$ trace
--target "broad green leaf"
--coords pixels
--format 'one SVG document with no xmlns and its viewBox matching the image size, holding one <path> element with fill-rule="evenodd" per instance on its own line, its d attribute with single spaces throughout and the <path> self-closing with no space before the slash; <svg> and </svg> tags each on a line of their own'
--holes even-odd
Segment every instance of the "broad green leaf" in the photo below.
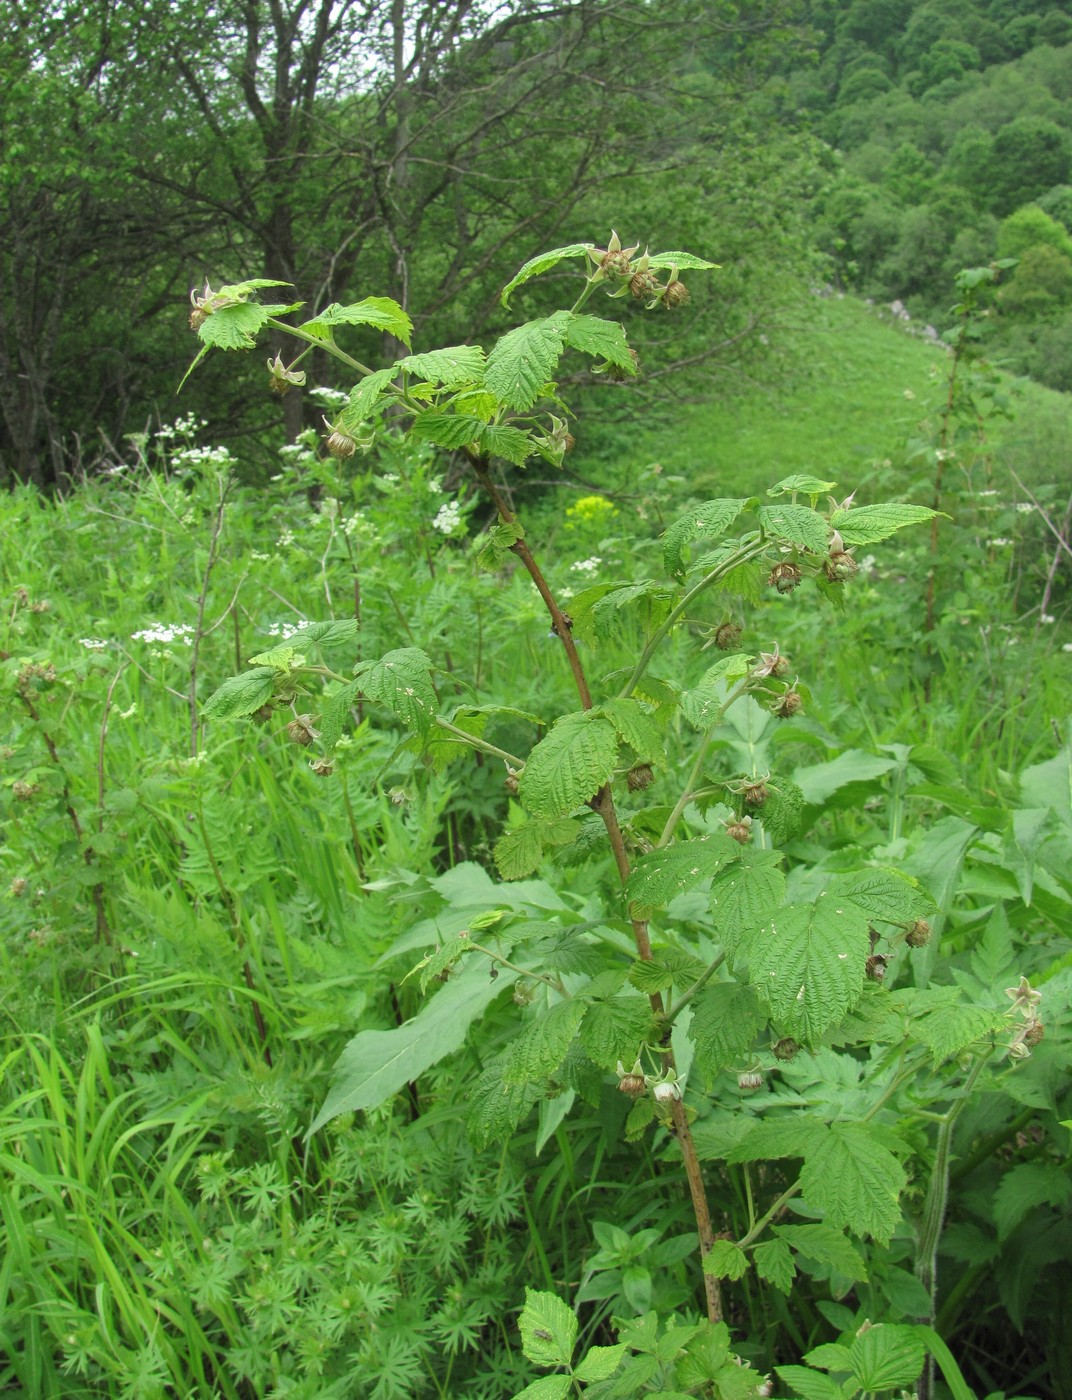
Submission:
<svg viewBox="0 0 1072 1400">
<path fill-rule="evenodd" d="M 773 1019 L 781 1031 L 810 1046 L 816 1045 L 827 1028 L 838 1023 L 857 1001 L 863 985 L 866 959 L 870 951 L 867 916 L 853 904 L 822 895 L 814 904 L 786 906 L 749 941 L 750 979 L 770 1006 Z"/>
<path fill-rule="evenodd" d="M 693 1003 L 693 1016 L 688 1032 L 695 1049 L 694 1064 L 708 1084 L 718 1073 L 738 1064 L 752 1049 L 755 1039 L 765 1022 L 765 1017 L 752 987 L 731 981 L 709 985 L 701 990 Z"/>
<path fill-rule="evenodd" d="M 649 852 L 639 857 L 626 884 L 626 894 L 635 918 L 646 918 L 677 896 L 695 887 L 704 880 L 714 875 L 730 862 L 739 859 L 742 847 L 728 836 L 714 835 L 683 842 Z"/>
<path fill-rule="evenodd" d="M 726 1160 L 733 1162 L 746 1162 L 781 1159 L 805 1156 L 810 1145 L 825 1137 L 825 1126 L 821 1119 L 798 1113 L 792 1113 L 782 1116 L 756 1119 L 744 1136 L 728 1154 Z"/>
<path fill-rule="evenodd" d="M 259 709 L 271 699 L 277 670 L 270 666 L 263 666 L 230 678 L 224 682 L 204 704 L 202 711 L 205 718 L 211 720 L 231 719 L 250 715 Z"/>
<path fill-rule="evenodd" d="M 353 432 L 369 418 L 388 386 L 396 376 L 397 370 L 394 365 L 366 375 L 351 389 L 348 404 L 337 417 L 337 425 L 343 432 Z"/>
<path fill-rule="evenodd" d="M 531 434 L 515 427 L 492 424 L 487 424 L 482 430 L 479 439 L 481 450 L 491 456 L 496 456 L 522 467 L 536 449 Z"/>
<path fill-rule="evenodd" d="M 198 330 L 199 337 L 205 345 L 224 350 L 248 350 L 254 348 L 257 335 L 271 316 L 284 313 L 289 308 L 284 305 L 264 305 L 250 301 L 244 301 L 234 305 L 221 308 L 208 315 Z"/>
<path fill-rule="evenodd" d="M 428 732 L 435 718 L 437 707 L 436 697 L 431 681 L 431 661 L 420 648 L 404 648 L 389 652 L 378 660 L 358 663 L 353 670 L 366 697 L 387 707 L 408 727 L 423 735 Z"/>
<path fill-rule="evenodd" d="M 259 668 L 268 667 L 288 674 L 296 657 L 298 666 L 304 663 L 304 658 L 298 655 L 296 646 L 288 644 L 281 644 L 266 652 L 260 653 L 249 658 L 249 664 Z"/>
<path fill-rule="evenodd" d="M 486 426 L 483 420 L 474 416 L 429 409 L 417 414 L 410 425 L 409 436 L 416 441 L 426 441 L 453 450 L 474 443 L 479 443 Z"/>
<path fill-rule="evenodd" d="M 485 1149 L 493 1143 L 508 1140 L 536 1102 L 544 1100 L 546 1086 L 529 1084 L 505 1085 L 502 1079 L 503 1060 L 498 1058 L 482 1073 L 469 1093 L 466 1126 L 468 1138 L 478 1149 Z"/>
<path fill-rule="evenodd" d="M 561 1064 L 588 1009 L 587 1004 L 578 997 L 557 1004 L 528 1025 L 507 1048 L 502 1063 L 502 1081 L 508 1085 L 536 1082 L 546 1078 Z"/>
<path fill-rule="evenodd" d="M 795 474 L 781 480 L 767 491 L 767 495 L 773 497 L 786 494 L 802 493 L 812 496 L 826 494 L 835 490 L 837 483 L 822 480 L 807 474 Z"/>
<path fill-rule="evenodd" d="M 690 270 L 705 270 L 718 269 L 720 265 L 701 258 L 686 252 L 676 251 L 648 255 L 648 267 L 657 270 L 675 268 L 679 271 Z"/>
<path fill-rule="evenodd" d="M 574 1371 L 575 1378 L 584 1384 L 607 1379 L 616 1371 L 626 1353 L 627 1349 L 623 1343 L 611 1346 L 592 1346 Z"/>
<path fill-rule="evenodd" d="M 634 615 L 645 632 L 649 632 L 666 618 L 675 600 L 675 591 L 655 581 L 644 579 L 629 583 L 610 582 L 594 585 L 576 594 L 570 603 L 574 635 L 588 642 L 603 641 L 620 635 L 625 618 Z"/>
<path fill-rule="evenodd" d="M 785 1241 L 776 1238 L 757 1245 L 753 1252 L 753 1260 L 759 1277 L 772 1284 L 785 1294 L 789 1293 L 796 1275 L 796 1269 L 789 1246 Z"/>
<path fill-rule="evenodd" d="M 585 711 L 562 717 L 531 752 L 520 780 L 519 793 L 529 811 L 537 817 L 557 817 L 566 815 L 589 800 L 612 777 L 619 742 L 614 726 L 607 720 Z"/>
<path fill-rule="evenodd" d="M 565 340 L 567 345 L 592 356 L 609 362 L 633 377 L 636 373 L 636 363 L 631 354 L 626 338 L 624 327 L 619 323 L 588 315 L 571 315 L 565 327 Z"/>
<path fill-rule="evenodd" d="M 868 1275 L 863 1258 L 856 1247 L 841 1231 L 827 1224 L 811 1223 L 799 1225 L 781 1225 L 773 1227 L 775 1235 L 790 1245 L 792 1249 L 805 1258 L 819 1264 L 826 1265 L 848 1278 L 858 1282 L 866 1281 Z"/>
<path fill-rule="evenodd" d="M 834 1122 L 825 1137 L 809 1147 L 800 1177 L 800 1184 L 809 1205 L 823 1212 L 827 1225 L 849 1228 L 856 1235 L 871 1235 L 881 1244 L 888 1243 L 901 1218 L 899 1198 L 906 1182 L 905 1171 L 897 1158 L 866 1124 Z"/>
<path fill-rule="evenodd" d="M 680 949 L 657 948 L 652 959 L 635 959 L 627 977 L 632 986 L 648 995 L 677 986 L 684 989 L 696 981 L 707 970 L 702 960 Z"/>
<path fill-rule="evenodd" d="M 504 288 L 501 294 L 501 302 L 504 307 L 508 305 L 510 294 L 520 285 L 552 268 L 564 259 L 582 257 L 596 245 L 589 243 L 579 243 L 561 247 L 538 255 L 526 262 Z"/>
<path fill-rule="evenodd" d="M 743 679 L 752 668 L 752 657 L 744 654 L 734 654 L 721 658 L 709 667 L 696 685 L 682 693 L 679 701 L 683 715 L 691 726 L 698 731 L 705 731 L 721 719 L 723 708 L 735 683 Z"/>
<path fill-rule="evenodd" d="M 609 700 L 598 707 L 598 713 L 610 720 L 616 729 L 620 739 L 632 749 L 637 760 L 658 763 L 665 761 L 665 754 L 661 734 L 648 706 L 634 698 Z"/>
<path fill-rule="evenodd" d="M 411 355 L 399 360 L 395 368 L 406 371 L 421 380 L 439 383 L 448 389 L 457 389 L 481 382 L 485 360 L 483 349 L 479 346 L 459 345 Z"/>
<path fill-rule="evenodd" d="M 1037 807 L 1050 806 L 1059 813 L 1065 823 L 1072 822 L 1072 743 L 1067 743 L 1055 757 L 1024 769 L 1020 776 L 1021 799 L 1025 806 Z"/>
<path fill-rule="evenodd" d="M 759 506 L 757 514 L 761 524 L 768 534 L 801 547 L 813 553 L 822 554 L 827 553 L 830 537 L 830 528 L 824 517 L 807 507 L 788 503 Z"/>
<path fill-rule="evenodd" d="M 845 1400 L 845 1395 L 840 1385 L 821 1372 L 813 1371 L 801 1366 L 793 1365 L 781 1365 L 774 1368 L 781 1379 L 793 1387 L 804 1400 Z"/>
<path fill-rule="evenodd" d="M 746 499 L 718 499 L 706 502 L 690 511 L 669 527 L 663 538 L 663 551 L 664 567 L 669 575 L 676 577 L 685 572 L 684 550 L 690 542 L 700 537 L 711 538 L 721 535 L 739 516 L 747 504 Z"/>
<path fill-rule="evenodd" d="M 410 343 L 412 332 L 412 323 L 409 316 L 399 304 L 391 298 L 371 297 L 350 305 L 333 304 L 300 328 L 316 336 L 337 325 L 367 325 L 391 334 L 408 347 Z"/>
<path fill-rule="evenodd" d="M 864 507 L 836 510 L 830 518 L 829 527 L 839 532 L 846 547 L 874 544 L 887 538 L 903 527 L 932 519 L 936 512 L 930 508 L 908 504 L 883 504 Z"/>
<path fill-rule="evenodd" d="M 424 1004 L 416 1016 L 395 1029 L 362 1031 L 348 1042 L 334 1066 L 331 1086 L 324 1103 L 309 1130 L 311 1134 L 341 1113 L 377 1107 L 462 1045 L 469 1027 L 499 993 L 516 981 L 518 973 L 504 967 L 496 981 L 490 980 L 484 959 L 467 964 Z"/>
<path fill-rule="evenodd" d="M 779 868 L 781 853 L 750 846 L 743 848 L 737 861 L 718 874 L 712 881 L 709 897 L 715 932 L 731 956 L 735 956 L 747 933 L 760 926 L 773 916 L 785 897 L 786 878 Z"/>
<path fill-rule="evenodd" d="M 620 1060 L 628 1067 L 632 1065 L 638 1055 L 641 1042 L 652 1038 L 653 1014 L 647 997 L 622 995 L 608 998 L 591 1006 L 581 1025 L 580 1038 L 585 1051 L 591 1060 L 605 1070 L 613 1070 Z"/>
<path fill-rule="evenodd" d="M 782 846 L 797 835 L 802 824 L 805 802 L 804 796 L 799 787 L 792 781 L 779 779 L 776 785 L 771 783 L 766 800 L 756 814 L 761 818 L 764 831 L 769 839 L 778 846 Z"/>
<path fill-rule="evenodd" d="M 342 619 L 333 621 L 313 622 L 302 628 L 300 632 L 300 640 L 302 644 L 314 642 L 323 646 L 353 640 L 359 633 L 359 625 L 355 619 Z"/>
<path fill-rule="evenodd" d="M 721 1278 L 736 1280 L 742 1278 L 749 1266 L 748 1257 L 742 1249 L 732 1241 L 716 1239 L 711 1249 L 703 1258 L 703 1273 Z"/>
<path fill-rule="evenodd" d="M 863 1389 L 874 1392 L 892 1388 L 912 1386 L 918 1380 L 926 1359 L 926 1349 L 924 1341 L 917 1329 L 909 1325 L 877 1324 L 857 1334 L 850 1347 L 855 1378 Z"/>
<path fill-rule="evenodd" d="M 518 521 L 506 522 L 499 521 L 478 538 L 476 561 L 479 568 L 489 572 L 496 572 L 502 568 L 507 555 L 518 540 L 524 538 L 524 529 Z"/>
<path fill-rule="evenodd" d="M 804 1354 L 803 1359 L 808 1365 L 828 1371 L 843 1372 L 847 1374 L 852 1371 L 852 1355 L 849 1346 L 835 1343 L 825 1343 L 818 1346 Z"/>
<path fill-rule="evenodd" d="M 1003 1174 L 995 1192 L 993 1202 L 994 1221 L 1001 1239 L 1006 1239 L 1026 1215 L 1038 1205 L 1045 1203 L 1058 1208 L 1065 1206 L 1072 1195 L 1072 1181 L 1066 1168 L 1051 1163 L 1019 1163 Z"/>
<path fill-rule="evenodd" d="M 568 312 L 558 312 L 541 320 L 526 323 L 501 337 L 488 356 L 485 372 L 485 385 L 501 402 L 518 411 L 524 411 L 534 404 L 553 375 L 564 346 L 564 335 Z"/>
<path fill-rule="evenodd" d="M 493 853 L 497 869 L 504 880 L 517 880 L 533 873 L 539 866 L 548 850 L 571 844 L 579 834 L 579 824 L 568 818 L 539 819 L 534 818 L 506 832 L 496 843 Z"/>
<path fill-rule="evenodd" d="M 912 1017 L 909 1026 L 911 1036 L 931 1049 L 933 1066 L 937 1067 L 945 1061 L 957 1055 L 978 1041 L 990 1035 L 1001 1026 L 1004 1018 L 1000 1011 L 975 1005 L 950 1005 L 946 1004 Z"/>
<path fill-rule="evenodd" d="M 872 783 L 896 767 L 896 760 L 867 753 L 858 749 L 848 749 L 834 760 L 800 767 L 794 771 L 793 778 L 802 791 L 808 804 L 821 806 L 841 788 L 850 784 L 864 782 Z"/>
<path fill-rule="evenodd" d="M 835 898 L 847 898 L 864 911 L 870 919 L 893 923 L 908 923 L 933 916 L 937 911 L 934 901 L 913 878 L 891 869 L 871 867 L 862 870 L 834 875 L 828 886 L 828 895 Z"/>
<path fill-rule="evenodd" d="M 573 1383 L 569 1374 L 555 1374 L 542 1377 L 531 1383 L 513 1396 L 511 1400 L 565 1400 L 573 1387 Z"/>
<path fill-rule="evenodd" d="M 523 1350 L 528 1359 L 539 1365 L 557 1365 L 568 1366 L 571 1362 L 578 1331 L 577 1318 L 567 1304 L 552 1293 L 526 1289 L 526 1301 L 519 1320 Z"/>
<path fill-rule="evenodd" d="M 320 730 L 321 742 L 325 750 L 330 753 L 335 747 L 351 720 L 351 709 L 360 687 L 360 681 L 354 680 L 339 688 L 321 706 Z"/>
</svg>

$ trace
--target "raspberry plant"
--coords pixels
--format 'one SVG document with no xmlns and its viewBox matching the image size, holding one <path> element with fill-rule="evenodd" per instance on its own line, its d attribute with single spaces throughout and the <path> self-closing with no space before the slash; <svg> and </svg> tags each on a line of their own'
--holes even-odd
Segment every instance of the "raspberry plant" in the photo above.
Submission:
<svg viewBox="0 0 1072 1400">
<path fill-rule="evenodd" d="M 313 1131 L 346 1111 L 375 1108 L 455 1052 L 479 1018 L 514 994 L 513 1031 L 470 1088 L 469 1134 L 478 1146 L 509 1137 L 536 1109 L 540 1145 L 560 1129 L 578 1100 L 596 1104 L 609 1081 L 631 1100 L 625 1135 L 658 1132 L 675 1145 L 694 1213 L 706 1300 L 706 1324 L 659 1339 L 654 1317 L 572 1367 L 575 1325 L 553 1294 L 534 1294 L 521 1326 L 531 1360 L 567 1368 L 524 1393 L 560 1397 L 583 1382 L 592 1395 L 682 1392 L 739 1396 L 771 1392 L 729 1357 L 721 1284 L 753 1270 L 764 1285 L 788 1293 L 799 1270 L 853 1282 L 867 1273 L 853 1237 L 887 1243 L 899 1226 L 913 1136 L 898 1131 L 898 1104 L 911 1084 L 914 1108 L 941 1122 L 929 1180 L 916 1189 L 920 1318 L 933 1316 L 935 1251 L 946 1202 L 949 1132 L 969 1089 L 992 1072 L 996 1036 L 1015 1014 L 961 988 L 929 988 L 931 930 L 941 912 L 916 880 L 859 852 L 817 875 L 792 846 L 805 795 L 777 770 L 775 734 L 807 711 L 810 694 L 786 655 L 741 647 L 743 616 L 765 591 L 842 608 L 858 568 L 853 552 L 936 516 L 928 507 L 837 500 L 835 483 L 802 474 L 778 482 L 762 497 L 713 499 L 694 505 L 664 532 L 661 576 L 598 581 L 570 598 L 567 613 L 511 500 L 505 475 L 538 458 L 558 467 L 574 441 L 556 379 L 566 355 L 581 355 L 593 373 L 628 383 L 639 371 L 624 325 L 582 309 L 602 293 L 680 316 L 689 295 L 681 276 L 716 266 L 687 252 L 643 253 L 612 236 L 606 248 L 579 242 L 530 259 L 504 288 L 503 305 L 528 281 L 572 259 L 585 269 L 574 304 L 508 331 L 486 352 L 476 344 L 412 350 L 410 316 L 390 297 L 332 306 L 296 327 L 280 320 L 298 306 L 257 302 L 256 292 L 281 284 L 258 279 L 195 294 L 191 324 L 208 350 L 251 350 L 262 332 L 284 333 L 296 342 L 295 359 L 268 362 L 275 393 L 304 381 L 303 360 L 314 348 L 339 360 L 355 377 L 347 405 L 326 426 L 325 450 L 342 463 L 386 436 L 434 446 L 462 463 L 464 487 L 494 511 L 473 557 L 481 570 L 525 569 L 541 599 L 577 700 L 554 717 L 473 698 L 446 706 L 429 653 L 410 643 L 336 671 L 309 651 L 358 650 L 358 621 L 315 622 L 223 683 L 203 709 L 212 722 L 291 711 L 290 731 L 325 778 L 357 707 L 390 715 L 408 749 L 437 770 L 470 754 L 500 764 L 512 814 L 493 851 L 499 882 L 472 866 L 452 872 L 440 915 L 412 932 L 422 1009 L 397 1029 L 359 1031 L 343 1053 Z M 930 1328 L 894 1327 L 811 1360 L 845 1382 L 790 1367 L 782 1379 L 825 1395 L 913 1384 L 929 1348 L 952 1376 L 957 1369 Z M 777 1192 L 748 1177 L 748 1228 L 734 1239 L 717 1230 L 702 1160 L 745 1164 L 803 1162 Z M 608 852 L 618 887 L 592 919 L 529 877 L 563 869 Z M 379 328 L 409 352 L 374 369 L 339 343 L 353 326 Z M 891 957 L 927 959 L 915 985 L 890 990 L 885 977 Z M 639 638 L 628 665 L 602 674 L 601 649 L 627 635 Z M 492 741 L 505 722 L 533 736 L 521 754 Z M 832 1064 L 847 1075 L 843 1096 L 815 1087 Z M 1027 1053 L 1035 1004 L 1012 1039 L 1012 1055 Z M 719 657 L 700 671 L 689 654 L 713 647 Z M 740 1111 L 761 1090 L 769 1112 Z"/>
</svg>

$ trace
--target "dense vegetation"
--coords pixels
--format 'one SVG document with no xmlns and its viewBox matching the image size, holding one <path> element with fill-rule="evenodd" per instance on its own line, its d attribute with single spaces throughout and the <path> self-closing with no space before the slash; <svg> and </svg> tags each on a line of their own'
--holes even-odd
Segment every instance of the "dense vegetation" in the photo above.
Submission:
<svg viewBox="0 0 1072 1400">
<path fill-rule="evenodd" d="M 1072 1293 L 1067 1035 L 1072 1014 L 1072 657 L 1067 396 L 996 369 L 1002 359 L 1062 387 L 1071 23 L 1004 4 L 508 6 L 182 4 L 142 15 L 92 5 L 25 16 L 3 36 L 2 457 L 0 673 L 13 725 L 3 749 L 0 1148 L 0 1392 L 38 1397 L 708 1397 L 1060 1397 L 1072 1387 L 1063 1330 Z"/>
</svg>

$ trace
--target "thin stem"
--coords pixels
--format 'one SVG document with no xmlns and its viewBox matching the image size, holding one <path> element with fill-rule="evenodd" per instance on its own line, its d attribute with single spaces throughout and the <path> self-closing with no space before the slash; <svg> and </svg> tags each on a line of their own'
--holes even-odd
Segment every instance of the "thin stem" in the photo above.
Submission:
<svg viewBox="0 0 1072 1400">
<path fill-rule="evenodd" d="M 685 1006 L 689 1004 L 715 973 L 725 960 L 727 954 L 721 950 L 701 975 L 665 1013 L 664 1020 L 666 1024 L 672 1024 Z"/>
<path fill-rule="evenodd" d="M 750 676 L 741 681 L 730 694 L 720 708 L 715 722 L 706 732 L 689 776 L 681 794 L 664 827 L 657 844 L 657 848 L 663 848 L 668 844 L 687 805 L 699 792 L 693 787 L 702 770 L 710 746 L 713 740 L 714 729 L 734 702 L 750 689 Z"/>
<path fill-rule="evenodd" d="M 537 980 L 544 983 L 559 993 L 565 998 L 569 998 L 570 994 L 560 979 L 550 977 L 519 966 L 501 955 L 482 945 L 471 941 L 470 946 L 476 951 L 483 953 L 493 961 L 512 971 L 516 972 L 527 979 Z"/>
<path fill-rule="evenodd" d="M 499 748 L 480 738 L 470 734 L 437 715 L 436 720 L 437 727 L 457 738 L 461 742 L 480 751 L 501 759 L 507 763 L 514 769 L 519 772 L 524 768 L 524 760 Z"/>
<path fill-rule="evenodd" d="M 233 478 L 229 477 L 219 479 L 219 492 L 216 515 L 210 540 L 208 556 L 202 578 L 202 584 L 198 602 L 197 617 L 192 642 L 188 699 L 190 722 L 190 756 L 197 758 L 199 742 L 199 729 L 196 691 L 200 645 L 204 632 L 204 617 L 207 601 L 210 578 L 217 560 L 219 543 L 223 527 L 227 501 Z"/>
</svg>

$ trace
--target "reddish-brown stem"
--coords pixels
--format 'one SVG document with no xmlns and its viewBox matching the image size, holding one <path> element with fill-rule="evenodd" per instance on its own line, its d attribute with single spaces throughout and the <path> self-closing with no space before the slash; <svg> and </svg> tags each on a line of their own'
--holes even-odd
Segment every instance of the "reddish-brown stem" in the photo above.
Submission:
<svg viewBox="0 0 1072 1400">
<path fill-rule="evenodd" d="M 592 709 L 593 702 L 583 667 L 572 636 L 570 620 L 559 606 L 544 575 L 523 537 L 510 547 L 521 561 L 541 596 L 552 620 L 553 630 L 563 644 L 583 709 Z M 681 1150 L 700 1241 L 701 1260 L 705 1259 L 713 1247 L 714 1236 L 701 1167 L 683 1104 L 675 1099 L 672 1107 L 673 1131 Z M 595 795 L 591 805 L 603 820 L 622 885 L 626 884 L 630 874 L 630 864 L 609 782 Z M 466 451 L 477 480 L 492 500 L 503 524 L 513 523 L 516 517 L 488 473 L 486 460 Z M 703 1272 L 708 1317 L 711 1322 L 722 1321 L 723 1313 L 720 1284 L 716 1276 Z M 647 921 L 630 919 L 638 956 L 650 962 L 652 953 Z M 649 998 L 655 1016 L 661 1016 L 665 1010 L 661 995 L 655 993 Z M 661 1050 L 665 1069 L 674 1069 L 674 1054 L 668 1044 Z"/>
</svg>

